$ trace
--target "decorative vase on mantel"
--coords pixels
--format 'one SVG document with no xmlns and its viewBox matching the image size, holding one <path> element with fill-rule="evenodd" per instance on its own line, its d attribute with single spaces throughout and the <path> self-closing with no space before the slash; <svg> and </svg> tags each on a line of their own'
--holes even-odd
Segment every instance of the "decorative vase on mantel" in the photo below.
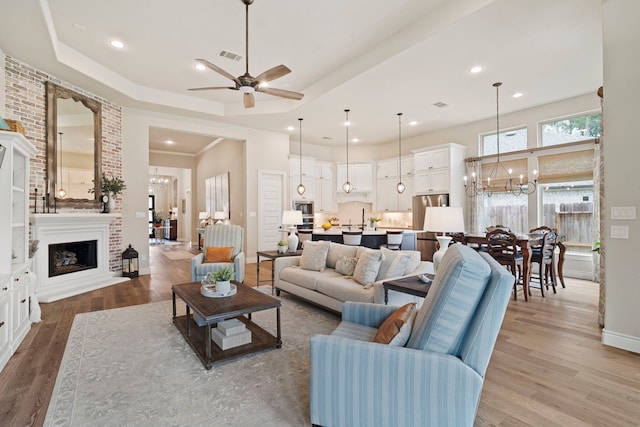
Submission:
<svg viewBox="0 0 640 427">
<path fill-rule="evenodd" d="M 112 194 L 110 194 L 109 197 L 107 204 L 107 209 L 106 209 L 108 213 L 114 213 L 115 211 L 115 196 Z"/>
</svg>

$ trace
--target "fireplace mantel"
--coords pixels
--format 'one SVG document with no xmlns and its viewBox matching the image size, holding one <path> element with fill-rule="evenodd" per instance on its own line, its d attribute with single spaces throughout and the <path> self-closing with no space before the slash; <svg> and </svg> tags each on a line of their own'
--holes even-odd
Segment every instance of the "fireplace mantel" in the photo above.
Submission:
<svg viewBox="0 0 640 427">
<path fill-rule="evenodd" d="M 84 213 L 52 213 L 50 214 L 30 214 L 30 221 L 32 228 L 32 239 L 39 240 L 39 248 L 34 257 L 34 272 L 37 278 L 35 291 L 41 302 L 50 302 L 122 282 L 130 279 L 121 277 L 118 272 L 109 271 L 109 243 L 110 235 L 109 231 L 110 223 L 122 216 L 120 214 Z M 49 245 L 70 242 L 86 240 L 97 240 L 97 268 L 93 268 L 59 276 L 49 277 Z"/>
</svg>

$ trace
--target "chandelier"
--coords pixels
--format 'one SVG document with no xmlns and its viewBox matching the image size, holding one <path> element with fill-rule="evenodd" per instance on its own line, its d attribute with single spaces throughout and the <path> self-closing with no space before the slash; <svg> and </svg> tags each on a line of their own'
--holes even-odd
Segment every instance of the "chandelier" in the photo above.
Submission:
<svg viewBox="0 0 640 427">
<path fill-rule="evenodd" d="M 503 83 L 497 82 L 492 85 L 496 88 L 496 137 L 497 159 L 485 181 L 479 180 L 474 171 L 469 182 L 468 176 L 464 176 L 464 184 L 466 193 L 469 197 L 473 197 L 487 193 L 490 197 L 493 192 L 507 193 L 516 196 L 524 194 L 528 195 L 534 193 L 537 187 L 537 170 L 533 171 L 534 178 L 533 182 L 529 181 L 524 181 L 524 175 L 520 174 L 519 179 L 513 177 L 513 171 L 511 168 L 507 170 L 504 165 L 500 162 L 500 137 L 499 114 L 499 88 Z M 503 187 L 495 183 L 506 179 L 503 177 L 507 177 Z"/>
<path fill-rule="evenodd" d="M 166 188 L 169 182 L 169 178 L 158 175 L 158 168 L 155 168 L 155 174 L 150 177 L 149 182 L 149 193 L 154 194 L 161 190 Z"/>
</svg>

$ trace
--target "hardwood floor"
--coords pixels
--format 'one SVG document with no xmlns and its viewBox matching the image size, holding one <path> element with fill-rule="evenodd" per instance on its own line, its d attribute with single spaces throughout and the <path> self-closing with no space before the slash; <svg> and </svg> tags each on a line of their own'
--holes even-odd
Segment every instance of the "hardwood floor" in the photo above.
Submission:
<svg viewBox="0 0 640 427">
<path fill-rule="evenodd" d="M 475 426 L 519 426 L 588 425 L 629 426 L 640 425 L 640 355 L 604 346 L 600 342 L 600 329 L 597 325 L 597 283 L 567 278 L 567 288 L 542 298 L 534 289 L 529 302 L 511 301 L 486 377 Z M 41 426 L 44 419 L 68 336 L 75 314 L 171 299 L 171 284 L 190 281 L 189 259 L 171 260 L 162 254 L 168 251 L 198 251 L 185 245 L 153 245 L 150 251 L 152 273 L 127 282 L 55 302 L 42 305 L 42 322 L 35 324 L 20 347 L 0 375 L 0 426 Z M 245 284 L 255 285 L 257 277 L 254 263 L 246 266 Z M 261 278 L 263 287 L 270 279 L 269 260 L 261 264 Z"/>
</svg>

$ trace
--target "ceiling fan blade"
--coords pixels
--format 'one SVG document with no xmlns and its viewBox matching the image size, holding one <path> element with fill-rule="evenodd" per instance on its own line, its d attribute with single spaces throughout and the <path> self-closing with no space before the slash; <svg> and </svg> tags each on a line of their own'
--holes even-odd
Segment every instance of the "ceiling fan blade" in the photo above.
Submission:
<svg viewBox="0 0 640 427">
<path fill-rule="evenodd" d="M 196 91 L 215 90 L 224 89 L 239 90 L 235 87 L 199 87 L 197 88 L 190 88 L 187 90 L 192 91 Z"/>
<path fill-rule="evenodd" d="M 244 107 L 247 108 L 251 108 L 255 106 L 255 99 L 253 93 L 244 93 L 243 97 Z"/>
<path fill-rule="evenodd" d="M 233 81 L 237 84 L 240 85 L 240 83 L 237 78 L 232 75 L 226 71 L 210 62 L 204 59 L 195 58 L 197 59 L 195 60 L 206 66 L 212 70 Z"/>
<path fill-rule="evenodd" d="M 274 80 L 283 76 L 291 72 L 289 68 L 284 65 L 279 65 L 272 68 L 262 73 L 255 78 L 260 83 L 264 82 L 268 82 Z"/>
<path fill-rule="evenodd" d="M 303 98 L 304 94 L 296 92 L 280 89 L 272 88 L 266 87 L 268 88 L 256 87 L 256 91 L 260 92 L 289 99 L 300 100 Z"/>
</svg>

